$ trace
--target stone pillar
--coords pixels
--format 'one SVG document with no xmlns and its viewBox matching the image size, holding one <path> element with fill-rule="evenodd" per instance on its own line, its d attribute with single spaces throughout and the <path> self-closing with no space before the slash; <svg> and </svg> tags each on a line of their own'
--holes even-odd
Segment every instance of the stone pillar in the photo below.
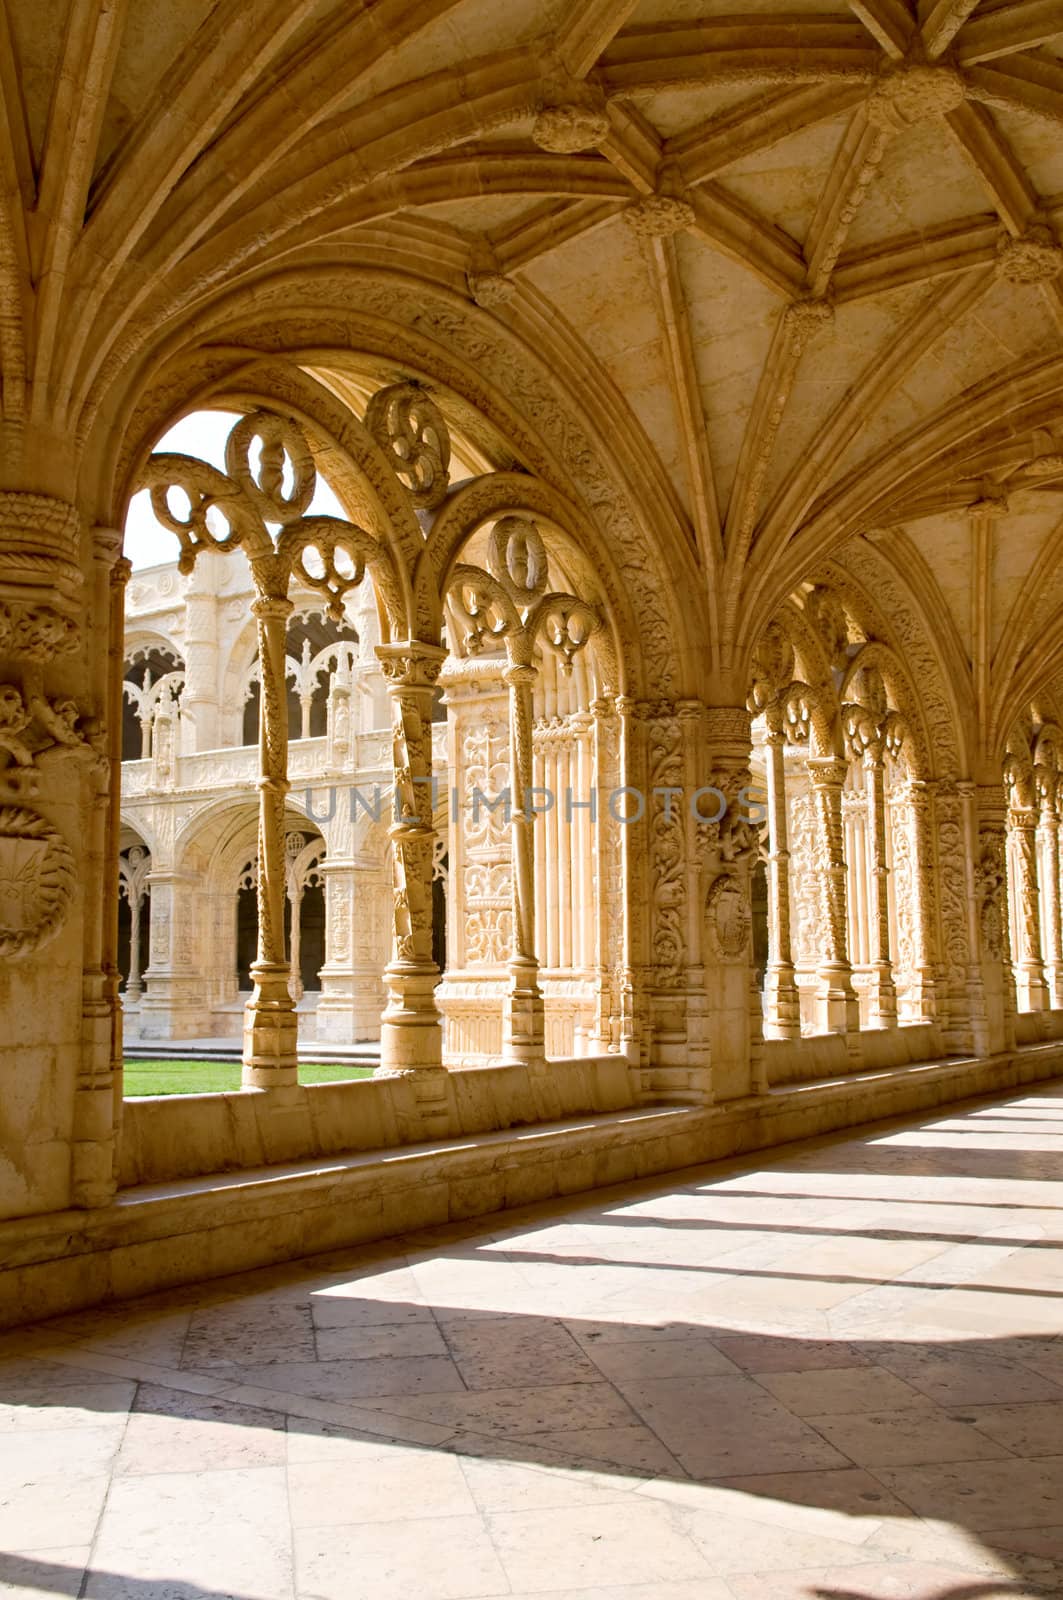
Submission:
<svg viewBox="0 0 1063 1600">
<path fill-rule="evenodd" d="M 259 724 L 258 939 L 256 960 L 251 964 L 252 994 L 245 1010 L 243 1037 L 243 1085 L 255 1088 L 285 1087 L 297 1083 L 297 1019 L 289 985 L 290 969 L 285 949 L 284 914 L 286 891 L 285 809 L 288 790 L 288 729 L 286 679 L 286 626 L 293 604 L 283 593 L 269 593 L 269 584 L 256 578 L 258 597 L 251 606 L 257 621 L 261 699 Z M 252 573 L 260 563 L 252 561 Z"/>
<path fill-rule="evenodd" d="M 973 784 L 944 778 L 937 781 L 934 796 L 934 834 L 941 965 L 942 976 L 936 992 L 936 1006 L 943 1050 L 956 1054 L 986 1054 L 989 1048 L 985 996 L 979 957 L 974 873 L 978 857 L 977 832 L 973 811 Z"/>
<path fill-rule="evenodd" d="M 621 722 L 614 699 L 598 698 L 590 704 L 589 788 L 595 802 L 591 821 L 594 883 L 597 887 L 589 960 L 594 972 L 595 1011 L 594 1040 L 600 1050 L 619 1050 L 621 1046 L 621 992 L 627 954 L 627 910 L 623 869 L 622 829 L 609 807 L 609 798 L 620 782 Z"/>
<path fill-rule="evenodd" d="M 1016 998 L 1011 957 L 1007 876 L 1007 816 L 1005 792 L 1001 783 L 977 786 L 972 797 L 974 830 L 977 850 L 974 878 L 977 919 L 979 971 L 985 1001 L 987 1053 L 997 1053 L 1014 1048 Z"/>
<path fill-rule="evenodd" d="M 1041 849 L 1041 901 L 1044 935 L 1045 976 L 1051 1009 L 1063 1009 L 1063 928 L 1061 924 L 1060 881 L 1060 854 L 1059 777 L 1053 767 L 1039 765 L 1035 770 L 1039 808 L 1038 832 Z"/>
<path fill-rule="evenodd" d="M 185 597 L 185 633 L 184 637 L 185 685 L 181 697 L 182 720 L 193 728 L 191 748 L 198 750 L 216 749 L 220 743 L 218 661 L 218 594 L 224 569 L 224 557 L 208 549 L 199 555 L 194 569 L 188 580 Z"/>
<path fill-rule="evenodd" d="M 394 860 L 394 952 L 384 974 L 388 1000 L 381 1022 L 381 1071 L 385 1073 L 442 1071 L 442 1026 L 434 991 L 441 975 L 432 956 L 432 863 L 436 835 L 433 822 L 432 726 L 433 692 L 446 655 L 438 646 L 412 641 L 376 647 L 392 705 L 396 819 L 389 830 Z"/>
<path fill-rule="evenodd" d="M 925 781 L 909 777 L 904 788 L 904 802 L 907 808 L 911 839 L 915 898 L 913 922 L 913 965 L 907 1001 L 912 1020 L 930 1023 L 936 1019 L 936 1000 L 935 971 L 938 943 L 936 935 L 935 858 L 931 832 L 931 789 Z"/>
<path fill-rule="evenodd" d="M 543 998 L 538 979 L 539 966 L 535 942 L 535 811 L 532 794 L 532 692 L 537 670 L 529 663 L 511 662 L 501 674 L 509 690 L 512 892 L 512 948 L 508 964 L 509 985 L 504 1008 L 503 1052 L 508 1061 L 538 1063 L 545 1059 L 545 1019 Z"/>
<path fill-rule="evenodd" d="M 1015 976 L 1018 1006 L 1021 1011 L 1038 1012 L 1049 1008 L 1049 996 L 1041 950 L 1041 928 L 1037 860 L 1037 817 L 1031 785 L 1013 781 L 1011 787 L 1011 801 L 1008 820 L 1013 844 L 1012 857 L 1016 873 L 1015 887 L 1018 915 L 1014 956 Z"/>
<path fill-rule="evenodd" d="M 83 878 L 90 890 L 84 925 L 84 964 L 82 984 L 82 1052 L 74 1100 L 71 1199 L 74 1206 L 89 1208 L 108 1205 L 116 1190 L 116 1134 L 121 1111 L 122 1059 L 121 1007 L 118 1000 L 117 943 L 117 844 L 120 826 L 121 694 L 125 586 L 131 567 L 121 556 L 121 535 L 116 529 L 96 528 L 93 535 L 93 581 L 90 619 L 94 629 L 107 630 L 107 648 L 91 652 L 90 682 L 92 695 L 106 729 L 105 751 L 95 768 Z"/>
<path fill-rule="evenodd" d="M 388 958 L 387 933 L 390 922 L 390 889 L 383 876 L 380 863 L 335 859 L 330 854 L 319 868 L 325 887 L 326 936 L 325 941 L 326 960 L 320 971 L 321 995 L 316 1014 L 318 1041 L 353 1043 L 379 1039 L 385 994 L 382 974 Z"/>
<path fill-rule="evenodd" d="M 808 761 L 816 835 L 815 844 L 822 896 L 822 934 L 817 973 L 818 982 L 817 1007 L 820 1031 L 846 1034 L 850 1049 L 859 1048 L 859 1014 L 847 944 L 846 869 L 843 846 L 842 793 L 847 771 L 845 760 L 832 757 L 811 757 Z"/>
<path fill-rule="evenodd" d="M 764 1033 L 769 1038 L 800 1038 L 800 1006 L 792 954 L 789 869 L 790 863 L 785 775 L 786 734 L 781 713 L 768 713 L 768 735 L 765 747 L 769 833 L 768 880 L 769 954 L 764 986 Z"/>
<path fill-rule="evenodd" d="M 892 969 L 888 899 L 884 759 L 881 745 L 876 742 L 869 747 L 863 757 L 867 791 L 867 820 L 869 865 L 868 882 L 868 928 L 870 939 L 869 1019 L 872 1026 L 882 1028 L 895 1026 L 897 1022 L 897 998 Z"/>
</svg>

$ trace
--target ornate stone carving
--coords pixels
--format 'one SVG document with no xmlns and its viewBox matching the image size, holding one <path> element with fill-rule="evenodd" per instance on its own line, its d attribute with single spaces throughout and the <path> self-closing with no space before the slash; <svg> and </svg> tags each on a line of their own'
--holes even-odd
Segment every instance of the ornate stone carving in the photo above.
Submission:
<svg viewBox="0 0 1063 1600">
<path fill-rule="evenodd" d="M 39 813 L 23 807 L 0 806 L 0 959 L 13 959 L 28 955 L 47 943 L 62 927 L 76 883 L 74 856 L 61 836 Z"/>
<path fill-rule="evenodd" d="M 678 196 L 666 194 L 654 194 L 645 197 L 627 207 L 623 213 L 624 220 L 633 231 L 641 237 L 651 238 L 671 236 L 693 226 L 695 221 L 694 209 L 690 202 Z"/>
<path fill-rule="evenodd" d="M 366 427 L 384 452 L 396 474 L 405 481 L 413 504 L 422 509 L 434 509 L 442 503 L 449 485 L 450 439 L 445 419 L 436 403 L 414 383 L 399 383 L 377 392 L 370 401 L 365 416 Z"/>
<path fill-rule="evenodd" d="M 822 297 L 810 296 L 793 301 L 786 309 L 785 316 L 786 329 L 793 351 L 800 356 L 818 333 L 833 323 L 834 311 L 830 301 Z"/>
<path fill-rule="evenodd" d="M 748 955 L 751 920 L 748 898 L 738 873 L 726 872 L 716 878 L 710 886 L 706 900 L 706 913 L 710 944 L 717 959 L 735 960 Z"/>
<path fill-rule="evenodd" d="M 0 598 L 12 611 L 7 624 L 37 643 L 39 660 L 58 649 L 69 651 L 77 644 L 77 631 L 72 620 L 80 599 L 83 580 L 79 554 L 79 520 L 76 508 L 69 502 L 45 495 L 16 491 L 0 491 Z M 47 644 L 39 637 L 46 626 L 41 611 L 54 616 L 55 644 Z M 63 617 L 71 626 L 62 627 Z"/>
<path fill-rule="evenodd" d="M 980 851 L 975 867 L 975 886 L 979 904 L 980 931 L 984 954 L 994 961 L 1006 960 L 1007 944 L 1007 930 L 1005 843 L 1003 830 L 982 828 L 979 838 Z"/>
<path fill-rule="evenodd" d="M 1013 284 L 1035 284 L 1049 281 L 1063 271 L 1063 250 L 1050 229 L 1044 226 L 1034 226 L 1018 238 L 1003 236 L 998 246 L 995 265 L 998 276 Z"/>
<path fill-rule="evenodd" d="M 532 130 L 532 141 L 541 149 L 551 153 L 565 154 L 598 148 L 608 136 L 610 129 L 604 93 L 597 86 L 562 72 L 552 76 Z"/>
<path fill-rule="evenodd" d="M 887 69 L 877 83 L 866 103 L 867 117 L 873 126 L 892 132 L 902 131 L 915 123 L 941 118 L 964 102 L 967 91 L 965 81 L 957 69 L 947 64 L 904 63 Z"/>
<path fill-rule="evenodd" d="M 470 295 L 477 305 L 485 309 L 493 309 L 509 302 L 516 291 L 516 285 L 504 274 L 498 271 L 470 271 L 467 276 Z"/>
<path fill-rule="evenodd" d="M 29 668 L 24 676 L 20 687 L 12 683 L 0 684 L 0 753 L 6 753 L 9 762 L 0 771 L 0 787 L 30 797 L 38 791 L 40 779 L 39 760 L 49 751 L 58 748 L 76 749 L 92 756 L 95 752 L 78 727 L 83 718 L 76 701 L 69 697 L 49 699 L 43 691 L 40 668 Z M 106 765 L 102 757 L 96 755 L 96 769 L 101 772 Z"/>
</svg>

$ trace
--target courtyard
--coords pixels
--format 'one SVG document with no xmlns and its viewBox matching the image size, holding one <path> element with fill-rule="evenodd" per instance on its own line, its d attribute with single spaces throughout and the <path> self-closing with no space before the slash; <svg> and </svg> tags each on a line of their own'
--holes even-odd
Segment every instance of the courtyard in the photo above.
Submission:
<svg viewBox="0 0 1063 1600">
<path fill-rule="evenodd" d="M 7 1333 L 0 1347 L 0 1591 L 13 1600 L 50 1593 L 99 1600 L 437 1600 L 545 1596 L 558 1600 L 986 1600 L 1063 1593 L 1063 1083 L 781 1150 L 758 1163 L 735 1161 L 408 1236 L 372 1247 L 185 1288 Z"/>
</svg>

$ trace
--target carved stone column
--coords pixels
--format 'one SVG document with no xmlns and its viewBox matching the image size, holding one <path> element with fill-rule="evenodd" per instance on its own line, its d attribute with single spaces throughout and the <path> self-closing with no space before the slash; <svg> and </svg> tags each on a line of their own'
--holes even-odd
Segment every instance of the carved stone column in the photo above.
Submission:
<svg viewBox="0 0 1063 1600">
<path fill-rule="evenodd" d="M 790 862 L 785 775 L 785 751 L 787 739 L 781 710 L 773 709 L 767 713 L 768 736 L 765 747 L 769 833 L 768 881 L 769 952 L 764 991 L 764 1033 L 769 1038 L 800 1038 L 800 1004 L 792 953 L 789 868 Z"/>
<path fill-rule="evenodd" d="M 331 854 L 318 868 L 324 883 L 326 924 L 325 961 L 320 971 L 321 993 L 316 1015 L 316 1036 L 319 1041 L 350 1043 L 380 1039 L 380 1017 L 386 1000 L 382 976 L 389 955 L 388 946 L 392 922 L 392 885 L 384 878 L 379 861 L 335 858 Z"/>
<path fill-rule="evenodd" d="M 214 750 L 219 744 L 218 633 L 218 593 L 224 569 L 222 565 L 224 558 L 209 552 L 200 557 L 185 596 L 185 683 L 181 698 L 182 718 L 191 729 L 195 750 Z"/>
<path fill-rule="evenodd" d="M 872 1027 L 891 1027 L 897 1024 L 897 996 L 893 977 L 887 885 L 888 872 L 887 864 L 884 759 L 882 744 L 875 742 L 869 746 L 863 758 L 867 789 L 867 816 L 869 869 L 868 880 L 868 924 L 871 943 L 869 1014 Z"/>
<path fill-rule="evenodd" d="M 534 808 L 530 792 L 532 784 L 532 693 L 537 671 L 530 663 L 513 662 L 501 674 L 509 692 L 513 944 L 509 964 L 509 986 L 504 1009 L 503 1052 L 510 1061 L 536 1062 L 545 1059 L 545 1018 L 543 998 L 538 979 L 538 963 L 535 941 Z"/>
<path fill-rule="evenodd" d="M 973 805 L 977 852 L 974 872 L 980 973 L 985 997 L 987 1048 L 989 1054 L 1014 1048 L 1016 998 L 1011 953 L 1007 883 L 1007 815 L 1005 790 L 1000 783 L 976 787 L 973 798 Z"/>
<path fill-rule="evenodd" d="M 624 890 L 622 828 L 610 810 L 609 797 L 620 784 L 620 719 L 615 700 L 599 698 L 591 702 L 590 786 L 596 802 L 592 828 L 594 880 L 597 887 L 596 917 L 592 933 L 591 959 L 595 973 L 595 1014 L 594 1037 L 599 1050 L 619 1050 L 621 1046 L 621 998 L 628 947 L 626 940 L 627 915 Z"/>
<path fill-rule="evenodd" d="M 904 802 L 908 811 L 913 861 L 914 914 L 913 919 L 913 962 L 907 1004 L 913 1020 L 932 1022 L 936 1019 L 936 998 L 935 971 L 938 941 L 936 933 L 935 856 L 931 832 L 931 791 L 927 782 L 909 777 L 904 787 Z"/>
<path fill-rule="evenodd" d="M 705 990 L 708 996 L 709 1042 L 711 1054 L 711 1095 L 716 1101 L 765 1091 L 762 1000 L 752 961 L 751 875 L 760 851 L 760 825 L 765 816 L 763 791 L 755 802 L 750 769 L 751 749 L 750 714 L 746 706 L 716 706 L 704 708 L 703 770 L 689 772 L 690 797 L 684 808 L 695 830 L 694 849 L 704 865 L 700 903 Z"/>
<path fill-rule="evenodd" d="M 1008 818 L 1012 844 L 1011 860 L 1016 873 L 1015 894 L 1018 916 L 1014 954 L 1014 964 L 1018 1006 L 1021 1011 L 1036 1012 L 1048 1009 L 1049 997 L 1041 946 L 1041 926 L 1037 860 L 1037 832 L 1038 818 L 1032 772 L 1012 771 L 1010 775 L 1010 802 Z"/>
<path fill-rule="evenodd" d="M 442 1070 L 442 1022 L 434 991 L 441 975 L 432 955 L 432 892 L 433 852 L 436 836 L 433 821 L 432 728 L 433 694 L 446 654 L 436 645 L 413 641 L 376 647 L 392 704 L 396 818 L 389 830 L 394 864 L 394 952 L 384 974 L 388 1000 L 381 1021 L 381 1071 L 386 1073 Z"/>
<path fill-rule="evenodd" d="M 1060 884 L 1060 855 L 1059 776 L 1051 766 L 1038 766 L 1035 770 L 1039 808 L 1038 836 L 1041 849 L 1041 908 L 1043 917 L 1045 973 L 1051 1009 L 1063 1008 L 1063 929 L 1061 925 Z"/>
<path fill-rule="evenodd" d="M 289 988 L 290 968 L 285 948 L 284 913 L 286 890 L 285 806 L 289 785 L 287 773 L 288 745 L 285 643 L 287 622 L 293 606 L 285 593 L 264 593 L 269 581 L 256 573 L 259 596 L 251 605 L 258 626 L 261 702 L 259 724 L 258 939 L 256 960 L 251 964 L 252 994 L 245 1011 L 243 1038 L 243 1086 L 268 1089 L 297 1083 L 297 1029 L 295 1007 Z"/>
<path fill-rule="evenodd" d="M 859 1005 L 853 986 L 847 941 L 846 868 L 843 846 L 842 795 L 848 764 L 834 757 L 810 757 L 807 764 L 812 792 L 823 915 L 819 961 L 817 965 L 818 990 L 817 999 L 818 1020 L 821 1031 L 846 1034 L 851 1046 L 859 1044 Z"/>
</svg>

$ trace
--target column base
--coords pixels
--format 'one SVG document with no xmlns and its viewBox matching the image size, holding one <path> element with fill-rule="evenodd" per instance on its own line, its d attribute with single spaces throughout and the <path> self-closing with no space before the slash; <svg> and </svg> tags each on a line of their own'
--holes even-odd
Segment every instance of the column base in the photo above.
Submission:
<svg viewBox="0 0 1063 1600">
<path fill-rule="evenodd" d="M 1050 1009 L 1050 996 L 1043 972 L 1039 969 L 1025 969 L 1020 963 L 1015 970 L 1016 996 L 1019 1009 L 1028 1012 L 1037 1012 Z"/>
<path fill-rule="evenodd" d="M 876 963 L 872 966 L 868 991 L 868 1014 L 872 1026 L 878 1028 L 891 1028 L 898 1025 L 898 1011 L 897 996 L 889 963 Z"/>
<path fill-rule="evenodd" d="M 438 971 L 433 965 L 429 971 L 416 967 L 389 966 L 384 974 L 389 1000 L 380 1020 L 381 1073 L 442 1069 L 442 1020 L 435 1000 L 435 988 L 439 981 Z"/>
<path fill-rule="evenodd" d="M 858 1044 L 859 1028 L 859 1001 L 853 989 L 849 969 L 820 968 L 820 987 L 816 997 L 817 1018 L 821 1032 L 843 1034 Z"/>
<path fill-rule="evenodd" d="M 763 1034 L 766 1039 L 796 1039 L 801 1037 L 800 996 L 796 986 L 793 967 L 774 970 L 770 966 L 765 976 L 763 996 Z"/>
<path fill-rule="evenodd" d="M 264 1089 L 290 1086 L 298 1083 L 297 1020 L 289 989 L 290 970 L 287 966 L 256 964 L 250 969 L 255 988 L 244 1012 L 242 1087 Z"/>
<path fill-rule="evenodd" d="M 537 968 L 533 965 L 510 963 L 511 983 L 503 1004 L 503 1056 L 506 1061 L 529 1064 L 545 1062 L 545 1013 L 544 1000 L 537 981 Z"/>
</svg>

